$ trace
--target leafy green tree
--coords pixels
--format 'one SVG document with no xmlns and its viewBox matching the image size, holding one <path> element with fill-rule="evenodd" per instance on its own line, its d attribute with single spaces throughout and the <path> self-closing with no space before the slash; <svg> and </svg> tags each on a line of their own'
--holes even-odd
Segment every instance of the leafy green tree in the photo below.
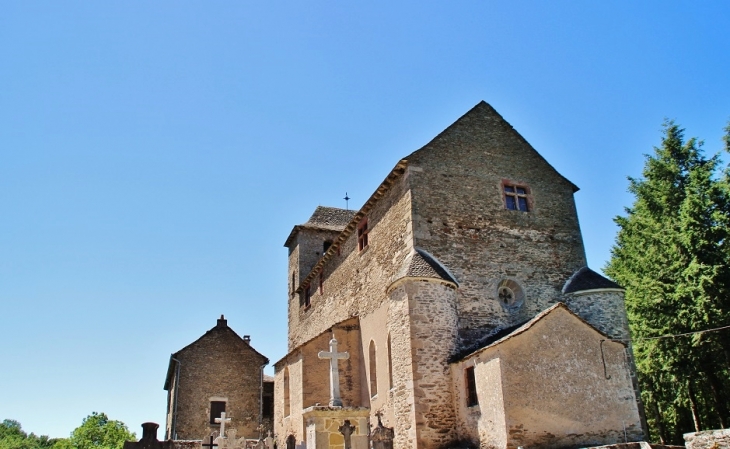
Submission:
<svg viewBox="0 0 730 449">
<path fill-rule="evenodd" d="M 685 141 L 684 130 L 669 120 L 665 125 L 661 146 L 654 149 L 654 154 L 647 156 L 642 179 L 629 178 L 629 190 L 636 197 L 632 207 L 626 209 L 626 216 L 616 218 L 619 230 L 611 259 L 603 271 L 626 288 L 626 302 L 644 403 L 652 439 L 668 443 L 682 443 L 682 433 L 703 429 L 726 427 L 730 422 L 730 372 L 730 331 L 695 333 L 699 331 L 730 325 L 730 171 L 721 172 L 719 155 L 707 158 L 703 155 L 702 143 L 693 138 Z M 726 149 L 730 151 L 730 125 L 725 136 Z M 688 334 L 683 336 L 656 338 L 676 334 Z"/>
<path fill-rule="evenodd" d="M 63 444 L 68 442 L 64 439 L 51 439 L 47 436 L 37 436 L 33 433 L 27 434 L 23 431 L 19 422 L 14 420 L 6 419 L 0 424 L 0 449 L 63 449 Z"/>
<path fill-rule="evenodd" d="M 85 418 L 80 426 L 73 431 L 69 439 L 70 446 L 74 449 L 122 449 L 123 445 L 125 441 L 136 441 L 136 437 L 134 433 L 130 432 L 127 427 L 123 422 L 109 419 L 105 413 L 100 413 L 94 412 Z"/>
</svg>

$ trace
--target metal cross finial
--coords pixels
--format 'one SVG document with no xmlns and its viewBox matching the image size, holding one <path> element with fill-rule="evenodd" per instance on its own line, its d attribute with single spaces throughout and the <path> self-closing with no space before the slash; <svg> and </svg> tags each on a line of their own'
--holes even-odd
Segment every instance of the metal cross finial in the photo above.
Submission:
<svg viewBox="0 0 730 449">
<path fill-rule="evenodd" d="M 220 424 L 220 437 L 225 438 L 226 438 L 225 431 L 225 425 L 226 423 L 230 423 L 231 419 L 232 418 L 226 418 L 226 414 L 225 412 L 221 412 L 221 414 L 220 418 L 215 418 L 215 422 Z"/>
<path fill-rule="evenodd" d="M 346 191 L 346 196 L 343 198 L 346 202 L 346 209 L 349 210 L 349 199 L 351 199 L 348 195 Z"/>
</svg>

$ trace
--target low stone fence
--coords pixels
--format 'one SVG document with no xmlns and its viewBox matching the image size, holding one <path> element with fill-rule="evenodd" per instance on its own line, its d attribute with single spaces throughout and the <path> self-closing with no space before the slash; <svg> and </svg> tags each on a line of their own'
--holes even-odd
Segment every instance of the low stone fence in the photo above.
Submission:
<svg viewBox="0 0 730 449">
<path fill-rule="evenodd" d="M 683 435 L 687 449 L 730 449 L 730 429 L 725 429 L 723 430 L 714 430 L 688 433 Z"/>
</svg>

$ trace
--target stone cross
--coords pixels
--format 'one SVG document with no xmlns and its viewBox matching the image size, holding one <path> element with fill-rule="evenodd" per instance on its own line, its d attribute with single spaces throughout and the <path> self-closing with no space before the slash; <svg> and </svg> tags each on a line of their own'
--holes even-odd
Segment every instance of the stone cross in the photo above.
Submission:
<svg viewBox="0 0 730 449">
<path fill-rule="evenodd" d="M 225 429 L 225 424 L 230 422 L 232 418 L 226 418 L 226 414 L 225 412 L 221 412 L 221 414 L 220 418 L 215 418 L 215 422 L 220 424 L 220 434 L 219 432 L 220 437 L 225 438 L 226 438 Z"/>
<path fill-rule="evenodd" d="M 330 359 L 330 396 L 331 396 L 329 404 L 331 406 L 342 406 L 342 401 L 340 396 L 339 381 L 338 360 L 341 359 L 345 360 L 349 358 L 349 353 L 345 352 L 337 352 L 337 341 L 333 333 L 333 336 L 329 343 L 330 348 L 330 352 L 320 351 L 317 356 L 321 359 Z"/>
<path fill-rule="evenodd" d="M 356 428 L 355 426 L 351 425 L 350 420 L 344 420 L 343 425 L 338 428 L 338 429 L 344 438 L 344 449 L 351 449 L 351 435 L 355 432 Z"/>
</svg>

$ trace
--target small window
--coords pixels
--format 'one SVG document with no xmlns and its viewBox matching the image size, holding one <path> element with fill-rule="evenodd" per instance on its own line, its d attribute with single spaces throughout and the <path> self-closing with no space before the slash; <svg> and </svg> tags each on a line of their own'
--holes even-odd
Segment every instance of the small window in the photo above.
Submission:
<svg viewBox="0 0 730 449">
<path fill-rule="evenodd" d="M 368 246 L 368 233 L 369 233 L 367 217 L 364 217 L 359 224 L 357 229 L 358 245 L 358 249 L 361 251 Z"/>
<path fill-rule="evenodd" d="M 324 274 L 320 273 L 319 278 L 319 292 L 321 296 L 323 293 L 323 275 Z"/>
<path fill-rule="evenodd" d="M 376 351 L 375 342 L 371 340 L 369 347 L 369 363 L 370 385 L 370 389 L 371 397 L 375 397 L 378 393 L 377 382 L 377 374 Z"/>
<path fill-rule="evenodd" d="M 210 424 L 217 424 L 215 421 L 216 418 L 221 418 L 221 413 L 226 411 L 226 401 L 210 401 Z"/>
<path fill-rule="evenodd" d="M 465 368 L 466 394 L 467 406 L 470 407 L 478 405 L 478 398 L 476 388 L 476 384 L 474 368 L 473 366 Z"/>
<path fill-rule="evenodd" d="M 388 355 L 389 387 L 391 390 L 393 387 L 393 371 L 392 362 L 391 341 L 391 337 L 389 333 L 388 335 L 387 346 Z"/>
<path fill-rule="evenodd" d="M 290 415 L 290 385 L 289 370 L 288 366 L 284 369 L 283 382 L 284 412 L 285 417 Z"/>
<path fill-rule="evenodd" d="M 329 240 L 323 242 L 323 254 L 327 252 L 327 251 L 331 246 L 333 242 Z"/>
<path fill-rule="evenodd" d="M 505 205 L 506 209 L 511 210 L 517 210 L 525 212 L 529 212 L 529 205 L 528 198 L 529 192 L 528 187 L 505 183 L 503 186 Z"/>
<path fill-rule="evenodd" d="M 511 312 L 517 311 L 523 304 L 525 300 L 525 293 L 521 286 L 515 281 L 511 279 L 504 279 L 498 284 L 497 295 L 498 300 L 502 307 Z"/>
<path fill-rule="evenodd" d="M 302 290 L 300 293 L 300 306 L 307 308 L 310 306 L 311 302 L 311 296 L 310 287 L 311 286 L 307 285 L 302 288 Z"/>
</svg>

